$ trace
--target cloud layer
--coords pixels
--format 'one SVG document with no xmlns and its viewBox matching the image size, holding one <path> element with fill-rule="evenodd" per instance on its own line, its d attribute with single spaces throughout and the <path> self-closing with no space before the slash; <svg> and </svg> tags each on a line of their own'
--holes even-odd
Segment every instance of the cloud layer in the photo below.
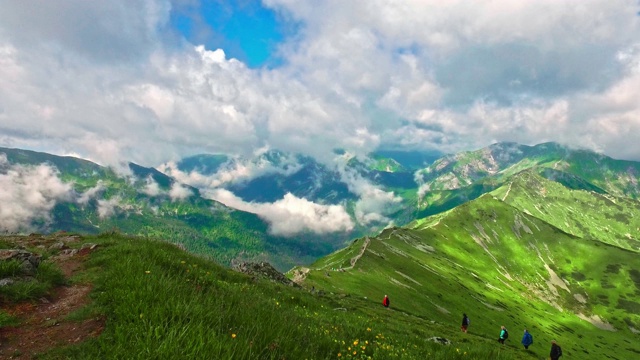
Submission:
<svg viewBox="0 0 640 360">
<path fill-rule="evenodd" d="M 489 1 L 484 2 L 420 0 L 396 2 L 366 0 L 309 2 L 285 0 L 264 0 L 264 4 L 298 25 L 299 32 L 278 46 L 282 64 L 274 68 L 250 68 L 240 61 L 227 58 L 223 49 L 209 49 L 187 42 L 170 26 L 169 19 L 176 5 L 167 0 L 115 0 L 107 2 L 67 1 L 63 4 L 9 0 L 0 3 L 0 145 L 76 154 L 106 164 L 115 164 L 124 159 L 151 166 L 197 153 L 210 152 L 249 154 L 263 146 L 311 155 L 329 162 L 333 148 L 343 148 L 360 155 L 380 146 L 436 149 L 446 152 L 475 149 L 497 141 L 514 141 L 527 144 L 552 141 L 603 151 L 614 157 L 640 160 L 635 134 L 640 133 L 640 102 L 636 101 L 640 82 L 640 29 L 637 1 L 588 0 L 577 3 L 551 0 Z"/>
</svg>

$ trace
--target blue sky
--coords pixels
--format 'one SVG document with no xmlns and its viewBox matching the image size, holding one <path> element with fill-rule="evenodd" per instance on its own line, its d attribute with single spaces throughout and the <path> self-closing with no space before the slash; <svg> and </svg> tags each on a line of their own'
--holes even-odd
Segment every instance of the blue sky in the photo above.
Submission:
<svg viewBox="0 0 640 360">
<path fill-rule="evenodd" d="M 176 6 L 171 13 L 171 25 L 189 41 L 195 44 L 202 44 L 211 49 L 222 48 L 226 52 L 227 56 L 241 60 L 251 67 L 270 66 L 277 65 L 281 60 L 277 55 L 277 47 L 290 32 L 288 24 L 272 10 L 263 6 L 260 0 L 244 0 L 234 1 L 212 0 L 204 0 L 197 4 Z"/>
</svg>

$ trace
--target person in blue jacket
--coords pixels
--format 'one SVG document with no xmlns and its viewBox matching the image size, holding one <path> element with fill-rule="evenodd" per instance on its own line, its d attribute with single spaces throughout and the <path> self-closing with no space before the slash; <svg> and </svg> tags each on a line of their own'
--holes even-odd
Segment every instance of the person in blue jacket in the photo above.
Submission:
<svg viewBox="0 0 640 360">
<path fill-rule="evenodd" d="M 525 329 L 524 332 L 524 334 L 521 342 L 526 350 L 528 348 L 533 342 L 533 338 L 531 334 L 529 333 L 527 329 Z"/>
</svg>

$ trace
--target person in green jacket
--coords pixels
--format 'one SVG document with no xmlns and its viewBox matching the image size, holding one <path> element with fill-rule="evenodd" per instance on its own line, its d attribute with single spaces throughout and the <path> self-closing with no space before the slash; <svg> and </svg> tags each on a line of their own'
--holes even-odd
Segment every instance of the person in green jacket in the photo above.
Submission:
<svg viewBox="0 0 640 360">
<path fill-rule="evenodd" d="M 503 326 L 505 325 L 501 326 L 501 330 L 498 341 L 499 342 L 502 344 L 504 344 L 505 341 L 508 337 L 508 332 L 505 326 Z"/>
</svg>

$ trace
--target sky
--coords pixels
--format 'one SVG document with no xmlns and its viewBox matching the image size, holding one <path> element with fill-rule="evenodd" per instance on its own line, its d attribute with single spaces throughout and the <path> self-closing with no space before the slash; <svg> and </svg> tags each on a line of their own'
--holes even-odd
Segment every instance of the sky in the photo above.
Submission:
<svg viewBox="0 0 640 360">
<path fill-rule="evenodd" d="M 337 148 L 361 155 L 376 149 L 438 150 L 446 153 L 477 149 L 502 140 L 531 145 L 548 141 L 599 151 L 615 158 L 640 160 L 640 30 L 639 1 L 605 0 L 523 0 L 513 1 L 415 0 L 395 1 L 373 0 L 327 1 L 255 0 L 221 1 L 177 0 L 45 1 L 3 0 L 0 4 L 0 145 L 82 157 L 108 166 L 126 160 L 150 167 L 199 153 L 251 154 L 265 148 L 304 153 L 328 162 Z"/>
</svg>

